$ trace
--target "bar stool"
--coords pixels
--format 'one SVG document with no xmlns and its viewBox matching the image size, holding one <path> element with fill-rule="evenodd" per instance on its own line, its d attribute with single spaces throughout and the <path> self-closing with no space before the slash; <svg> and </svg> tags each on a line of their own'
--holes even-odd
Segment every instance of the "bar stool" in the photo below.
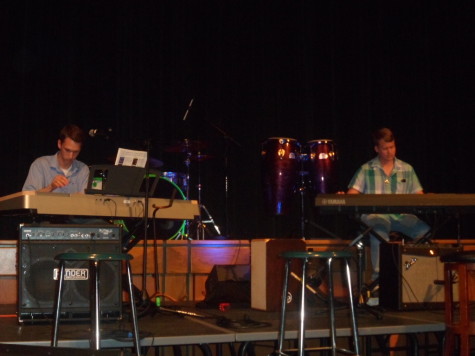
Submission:
<svg viewBox="0 0 475 356">
<path fill-rule="evenodd" d="M 298 355 L 303 356 L 305 351 L 331 351 L 332 356 L 339 352 L 349 354 L 359 355 L 359 343 L 356 317 L 353 298 L 349 261 L 352 256 L 351 252 L 347 251 L 322 251 L 318 252 L 310 251 L 285 251 L 280 256 L 286 259 L 285 268 L 285 273 L 282 292 L 281 317 L 280 324 L 277 355 L 283 355 L 287 352 L 297 351 L 293 349 L 283 350 L 283 344 L 285 336 L 286 309 L 289 277 L 291 261 L 297 259 L 302 261 L 301 291 L 300 312 L 300 319 L 298 339 Z M 328 270 L 328 280 L 329 302 L 330 306 L 329 311 L 331 345 L 319 347 L 305 348 L 304 344 L 305 334 L 305 327 L 304 323 L 305 319 L 306 270 L 309 259 L 320 259 L 325 260 Z M 345 271 L 349 297 L 349 301 L 351 316 L 351 324 L 354 350 L 339 348 L 336 345 L 335 306 L 333 279 L 332 272 L 333 262 L 337 259 L 342 259 L 345 263 Z"/>
<path fill-rule="evenodd" d="M 100 330 L 100 323 L 101 315 L 99 286 L 100 284 L 99 275 L 101 263 L 112 261 L 125 261 L 129 293 L 131 304 L 133 333 L 135 350 L 137 355 L 140 356 L 140 347 L 138 323 L 136 307 L 134 301 L 134 295 L 130 262 L 133 258 L 131 254 L 113 253 L 101 253 L 97 254 L 89 253 L 61 253 L 54 258 L 59 261 L 59 276 L 57 284 L 57 293 L 55 298 L 54 311 L 54 326 L 51 344 L 52 347 L 57 347 L 58 343 L 58 331 L 61 314 L 61 306 L 66 262 L 89 261 L 90 299 L 91 327 L 91 349 L 100 350 L 100 343 L 101 339 Z"/>
<path fill-rule="evenodd" d="M 444 279 L 445 301 L 445 317 L 446 329 L 444 345 L 444 356 L 448 356 L 453 355 L 455 346 L 455 338 L 458 336 L 460 340 L 460 355 L 470 355 L 470 336 L 475 334 L 475 321 L 471 320 L 470 302 L 474 296 L 469 290 L 475 291 L 475 251 L 467 251 L 456 254 L 445 255 L 440 257 L 441 261 L 444 262 Z M 453 287 L 457 282 L 458 303 L 454 298 L 455 291 Z M 458 313 L 455 312 L 458 304 Z"/>
</svg>

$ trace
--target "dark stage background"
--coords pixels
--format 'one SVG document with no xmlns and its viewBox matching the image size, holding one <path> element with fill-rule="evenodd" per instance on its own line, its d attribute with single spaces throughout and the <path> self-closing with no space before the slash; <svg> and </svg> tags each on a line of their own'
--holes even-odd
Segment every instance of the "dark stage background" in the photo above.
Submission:
<svg viewBox="0 0 475 356">
<path fill-rule="evenodd" d="M 57 132 L 65 123 L 76 123 L 84 128 L 113 129 L 110 139 L 89 139 L 79 159 L 89 164 L 107 163 L 118 147 L 141 149 L 151 142 L 150 156 L 164 161 L 163 171 L 184 172 L 183 155 L 165 151 L 177 140 L 189 139 L 206 141 L 209 145 L 203 152 L 213 158 L 191 164 L 191 197 L 196 200 L 198 180 L 202 183 L 202 201 L 227 238 L 300 236 L 299 196 L 295 195 L 294 210 L 289 216 L 277 218 L 268 215 L 264 209 L 261 181 L 261 143 L 271 136 L 296 138 L 303 145 L 310 140 L 326 138 L 334 140 L 338 154 L 338 187 L 344 190 L 357 166 L 374 156 L 369 132 L 380 126 L 390 126 L 397 135 L 398 157 L 413 164 L 427 193 L 474 193 L 474 151 L 473 128 L 474 98 L 474 12 L 471 3 L 398 2 L 276 1 L 1 1 L 1 67 L 0 96 L 2 176 L 0 194 L 6 195 L 20 190 L 32 160 L 38 156 L 55 153 Z M 307 205 L 305 217 L 343 235 L 352 230 L 345 217 L 317 217 L 312 207 Z M 462 223 L 463 236 L 473 237 L 469 216 Z M 310 224 L 305 234 L 308 238 L 326 236 Z M 451 237 L 456 231 L 450 221 L 442 230 Z M 182 120 L 191 98 L 195 100 L 187 120 Z M 228 176 L 228 193 L 224 187 Z"/>
</svg>

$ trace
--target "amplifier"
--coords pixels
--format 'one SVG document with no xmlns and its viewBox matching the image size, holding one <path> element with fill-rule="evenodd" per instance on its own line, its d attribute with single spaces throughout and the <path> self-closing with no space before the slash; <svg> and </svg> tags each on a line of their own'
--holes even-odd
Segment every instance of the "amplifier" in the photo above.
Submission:
<svg viewBox="0 0 475 356">
<path fill-rule="evenodd" d="M 20 236 L 18 258 L 18 319 L 20 323 L 47 320 L 52 319 L 58 269 L 58 262 L 53 258 L 60 253 L 121 253 L 121 227 L 113 225 L 20 225 Z M 87 262 L 71 262 L 66 264 L 66 274 L 63 297 L 62 318 L 73 319 L 90 319 L 89 271 Z M 101 313 L 103 318 L 117 319 L 122 317 L 122 282 L 121 278 L 122 266 L 119 261 L 111 261 L 101 265 L 100 278 Z"/>
<path fill-rule="evenodd" d="M 121 232 L 120 227 L 113 225 L 51 225 L 48 224 L 44 225 L 20 225 L 20 240 L 83 240 L 87 241 L 96 240 L 111 241 L 120 240 L 121 236 Z"/>
<path fill-rule="evenodd" d="M 385 243 L 380 245 L 381 253 L 380 263 L 379 294 L 380 306 L 400 310 L 442 309 L 444 305 L 444 263 L 440 261 L 440 256 L 460 252 L 463 248 L 444 245 L 403 245 L 399 243 Z M 458 295 L 453 298 L 458 298 Z"/>
</svg>

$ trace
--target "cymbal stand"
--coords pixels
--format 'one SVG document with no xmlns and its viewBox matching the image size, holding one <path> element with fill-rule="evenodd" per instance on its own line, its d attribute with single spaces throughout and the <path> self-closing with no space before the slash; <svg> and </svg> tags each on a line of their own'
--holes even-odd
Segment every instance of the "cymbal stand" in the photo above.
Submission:
<svg viewBox="0 0 475 356">
<path fill-rule="evenodd" d="M 186 178 L 185 176 L 186 182 L 186 189 L 185 194 L 186 200 L 189 200 L 190 198 L 190 191 L 189 187 L 190 177 L 190 165 L 191 161 L 190 156 L 191 158 L 191 152 L 187 152 L 185 162 L 184 161 L 186 168 Z"/>
<path fill-rule="evenodd" d="M 185 181 L 186 179 L 185 194 L 186 200 L 190 200 L 190 171 L 191 157 L 192 153 L 188 148 L 186 151 L 186 157 L 184 162 L 186 169 L 186 174 Z M 190 234 L 190 221 L 186 219 L 185 224 L 185 231 L 184 236 L 182 234 L 181 239 L 185 238 L 189 238 Z"/>
<path fill-rule="evenodd" d="M 189 220 L 186 221 L 186 236 L 190 239 L 192 239 L 192 235 L 195 235 L 196 239 L 205 239 L 205 233 L 207 229 L 206 224 L 212 224 L 218 235 L 221 235 L 220 229 L 216 224 L 213 218 L 204 204 L 202 204 L 202 189 L 201 178 L 200 165 L 198 161 L 198 182 L 197 186 L 198 192 L 198 198 L 199 214 L 194 223 L 196 229 L 193 234 L 190 227 L 191 224 Z M 193 154 L 187 145 L 186 150 L 186 157 L 185 161 L 186 171 L 186 178 L 187 182 L 186 189 L 186 199 L 189 200 L 190 198 L 190 174 L 191 158 Z M 202 214 L 203 210 L 206 215 L 207 219 L 203 221 Z M 201 152 L 197 152 L 198 157 Z"/>
<path fill-rule="evenodd" d="M 205 233 L 207 230 L 206 224 L 212 224 L 219 236 L 221 233 L 219 228 L 216 224 L 213 218 L 204 204 L 201 203 L 201 196 L 202 186 L 199 180 L 197 187 L 198 189 L 198 203 L 200 210 L 200 214 L 197 218 L 196 225 L 196 236 L 198 240 L 200 239 L 205 240 Z M 206 212 L 207 219 L 203 221 L 202 215 L 202 211 Z"/>
<path fill-rule="evenodd" d="M 184 139 L 184 149 L 180 152 L 185 153 L 185 157 L 184 164 L 186 168 L 185 185 L 185 199 L 190 201 L 190 169 L 192 152 L 191 149 L 191 144 L 189 139 Z M 180 237 L 176 239 L 190 239 L 190 221 L 186 219 L 184 233 L 180 233 Z M 188 112 L 188 109 L 185 115 L 185 119 Z M 192 104 L 193 100 L 192 98 L 190 105 Z"/>
</svg>

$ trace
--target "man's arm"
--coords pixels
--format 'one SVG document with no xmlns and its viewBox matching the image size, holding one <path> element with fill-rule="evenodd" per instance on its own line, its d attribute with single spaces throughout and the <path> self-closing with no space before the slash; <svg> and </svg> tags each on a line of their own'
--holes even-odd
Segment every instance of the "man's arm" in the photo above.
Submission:
<svg viewBox="0 0 475 356">
<path fill-rule="evenodd" d="M 364 182 L 364 177 L 363 166 L 361 166 L 355 173 L 352 178 L 348 186 L 347 194 L 363 194 L 365 185 Z"/>
<path fill-rule="evenodd" d="M 58 188 L 63 187 L 69 184 L 69 180 L 65 176 L 61 174 L 55 174 L 49 167 L 47 160 L 44 158 L 39 158 L 32 163 L 30 167 L 29 172 L 22 189 L 24 191 L 51 192 Z"/>
<path fill-rule="evenodd" d="M 361 194 L 361 192 L 353 188 L 349 188 L 347 192 L 347 194 Z"/>
<path fill-rule="evenodd" d="M 58 188 L 60 188 L 68 185 L 69 184 L 69 180 L 63 175 L 56 175 L 53 179 L 50 184 L 45 187 L 38 190 L 36 191 L 41 192 L 51 192 Z"/>
<path fill-rule="evenodd" d="M 22 191 L 37 191 L 41 189 L 45 188 L 46 185 L 42 168 L 41 167 L 41 163 L 37 158 L 31 165 L 26 179 L 23 186 Z"/>
</svg>

